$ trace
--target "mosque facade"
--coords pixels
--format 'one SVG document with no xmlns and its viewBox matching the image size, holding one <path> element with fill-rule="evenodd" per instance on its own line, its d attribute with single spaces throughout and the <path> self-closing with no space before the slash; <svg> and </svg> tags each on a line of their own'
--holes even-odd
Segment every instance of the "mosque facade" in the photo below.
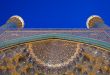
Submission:
<svg viewBox="0 0 110 75">
<path fill-rule="evenodd" d="M 23 19 L 19 16 L 12 16 L 5 24 L 0 27 L 0 75 L 110 75 L 110 30 L 109 26 L 105 24 L 105 23 L 101 17 L 96 15 L 91 15 L 87 20 L 86 24 L 87 28 L 65 29 L 25 29 L 24 27 L 24 23 Z"/>
</svg>

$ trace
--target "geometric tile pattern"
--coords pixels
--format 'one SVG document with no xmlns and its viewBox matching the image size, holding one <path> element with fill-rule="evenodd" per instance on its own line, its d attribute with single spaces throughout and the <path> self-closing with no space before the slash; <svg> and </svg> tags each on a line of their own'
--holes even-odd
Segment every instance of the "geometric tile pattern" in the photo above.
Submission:
<svg viewBox="0 0 110 75">
<path fill-rule="evenodd" d="M 11 46 L 0 50 L 0 75 L 109 75 L 110 73 L 110 51 L 100 47 L 92 45 L 79 42 L 72 41 L 60 39 L 45 39 L 43 40 L 38 40 L 30 42 L 20 44 Z"/>
</svg>

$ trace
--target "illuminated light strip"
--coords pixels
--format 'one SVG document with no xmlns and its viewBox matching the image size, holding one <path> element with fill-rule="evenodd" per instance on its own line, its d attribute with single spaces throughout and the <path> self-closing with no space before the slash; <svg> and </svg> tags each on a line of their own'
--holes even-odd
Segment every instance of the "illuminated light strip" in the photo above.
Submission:
<svg viewBox="0 0 110 75">
<path fill-rule="evenodd" d="M 25 30 L 21 31 L 23 30 L 16 31 L 12 31 L 8 30 L 4 32 L 54 32 L 52 33 L 57 32 L 104 32 L 105 30 L 106 29 L 102 29 L 96 30 L 98 29 L 94 30 Z"/>
</svg>

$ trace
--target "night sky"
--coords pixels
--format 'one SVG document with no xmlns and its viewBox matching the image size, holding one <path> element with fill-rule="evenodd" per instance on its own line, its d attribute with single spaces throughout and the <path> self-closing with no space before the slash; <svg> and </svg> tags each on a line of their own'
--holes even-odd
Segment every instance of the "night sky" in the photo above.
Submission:
<svg viewBox="0 0 110 75">
<path fill-rule="evenodd" d="M 106 24 L 110 25 L 110 0 L 0 0 L 0 25 L 4 24 L 8 19 L 10 17 L 14 15 L 18 15 L 22 17 L 24 19 L 25 23 L 25 28 L 85 28 L 86 26 L 86 22 L 87 18 L 91 15 L 97 15 L 101 16 L 104 20 Z"/>
</svg>

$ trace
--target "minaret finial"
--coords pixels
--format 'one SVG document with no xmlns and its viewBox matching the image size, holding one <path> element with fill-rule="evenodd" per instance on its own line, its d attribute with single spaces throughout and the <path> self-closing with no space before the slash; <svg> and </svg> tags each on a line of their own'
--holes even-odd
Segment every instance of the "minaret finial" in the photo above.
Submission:
<svg viewBox="0 0 110 75">
<path fill-rule="evenodd" d="M 88 29 L 93 28 L 94 28 L 95 23 L 105 24 L 104 23 L 104 22 L 102 18 L 100 16 L 96 15 L 91 15 L 93 16 L 90 16 L 87 20 L 86 24 Z M 99 27 L 100 27 L 100 26 L 99 25 Z"/>
<path fill-rule="evenodd" d="M 8 21 L 5 23 L 15 23 L 16 24 L 18 28 L 24 28 L 24 21 L 20 16 L 16 15 L 15 15 L 11 17 L 10 17 Z"/>
</svg>

